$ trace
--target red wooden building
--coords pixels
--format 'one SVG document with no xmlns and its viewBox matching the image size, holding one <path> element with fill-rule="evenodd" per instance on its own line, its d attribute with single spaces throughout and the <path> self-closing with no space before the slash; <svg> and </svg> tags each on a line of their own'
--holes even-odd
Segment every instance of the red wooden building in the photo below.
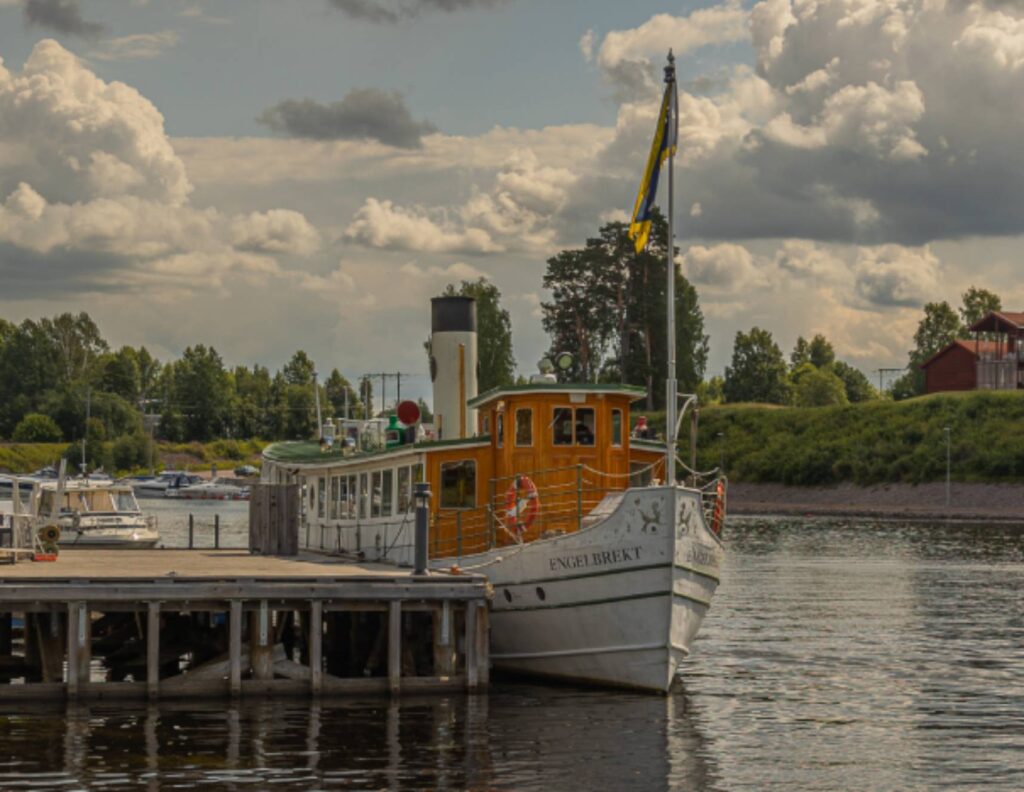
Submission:
<svg viewBox="0 0 1024 792">
<path fill-rule="evenodd" d="M 925 374 L 926 392 L 993 389 L 1004 390 L 1024 389 L 1024 312 L 992 312 L 970 327 L 975 338 L 968 340 L 957 339 L 920 365 Z"/>
</svg>

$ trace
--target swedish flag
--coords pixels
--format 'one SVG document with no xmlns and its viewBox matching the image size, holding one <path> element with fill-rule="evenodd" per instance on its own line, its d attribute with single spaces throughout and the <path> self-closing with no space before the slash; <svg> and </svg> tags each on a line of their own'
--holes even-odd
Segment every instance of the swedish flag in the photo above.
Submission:
<svg viewBox="0 0 1024 792">
<path fill-rule="evenodd" d="M 665 160 L 675 153 L 677 142 L 677 127 L 675 101 L 675 85 L 674 81 L 666 85 L 655 134 L 649 154 L 643 179 L 640 186 L 628 234 L 629 238 L 634 241 L 636 252 L 640 254 L 646 246 L 651 228 L 652 211 L 656 197 L 661 166 Z"/>
</svg>

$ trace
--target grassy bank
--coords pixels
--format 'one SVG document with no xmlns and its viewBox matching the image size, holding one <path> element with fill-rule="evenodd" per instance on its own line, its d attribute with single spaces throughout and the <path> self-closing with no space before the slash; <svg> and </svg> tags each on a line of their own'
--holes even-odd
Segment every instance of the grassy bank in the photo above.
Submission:
<svg viewBox="0 0 1024 792">
<path fill-rule="evenodd" d="M 243 464 L 258 464 L 261 452 L 266 443 L 260 440 L 219 440 L 206 443 L 158 443 L 156 451 L 157 467 L 163 469 L 179 469 L 192 471 L 209 470 L 215 464 L 220 471 L 229 470 Z M 68 443 L 0 443 L 0 472 L 27 473 L 58 462 L 60 457 L 68 447 Z M 139 471 L 116 471 L 121 474 Z"/>
<path fill-rule="evenodd" d="M 705 407 L 700 413 L 699 466 L 712 468 L 724 458 L 727 473 L 733 480 L 801 485 L 824 485 L 848 482 L 864 485 L 901 482 L 914 484 L 944 479 L 946 468 L 945 426 L 950 427 L 952 476 L 957 481 L 1004 482 L 1024 480 L 1024 392 L 974 392 L 926 396 L 901 402 L 870 402 L 841 407 L 809 408 L 782 408 L 764 405 L 726 405 Z"/>
</svg>

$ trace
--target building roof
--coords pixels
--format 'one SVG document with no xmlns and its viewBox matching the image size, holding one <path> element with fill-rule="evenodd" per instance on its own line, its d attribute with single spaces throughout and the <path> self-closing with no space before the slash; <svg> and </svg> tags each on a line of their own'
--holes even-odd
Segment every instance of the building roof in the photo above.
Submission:
<svg viewBox="0 0 1024 792">
<path fill-rule="evenodd" d="M 952 350 L 958 347 L 962 348 L 969 352 L 972 356 L 977 357 L 978 353 L 985 354 L 995 354 L 999 349 L 1004 348 L 1004 345 L 988 340 L 969 340 L 957 339 L 934 354 L 918 366 L 923 369 L 928 367 L 940 358 Z M 1024 320 L 1024 314 L 1020 315 Z"/>
<path fill-rule="evenodd" d="M 633 401 L 646 397 L 646 389 L 637 386 L 622 384 L 586 384 L 552 383 L 543 382 L 509 386 L 494 388 L 467 401 L 468 407 L 475 408 L 499 398 L 509 395 L 519 395 L 532 392 L 555 393 L 596 393 L 622 395 L 629 396 Z"/>
<path fill-rule="evenodd" d="M 988 314 L 970 327 L 972 332 L 1005 332 L 1009 330 L 1024 331 L 1024 312 L 995 311 Z"/>
</svg>

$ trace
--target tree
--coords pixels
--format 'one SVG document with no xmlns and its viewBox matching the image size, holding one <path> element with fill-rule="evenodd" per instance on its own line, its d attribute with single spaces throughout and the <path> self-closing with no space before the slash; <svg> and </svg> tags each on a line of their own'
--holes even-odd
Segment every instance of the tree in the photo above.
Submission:
<svg viewBox="0 0 1024 792">
<path fill-rule="evenodd" d="M 126 346 L 116 352 L 103 356 L 100 383 L 103 390 L 116 394 L 134 404 L 138 402 L 141 391 L 141 376 L 137 353 L 133 348 Z"/>
<path fill-rule="evenodd" d="M 60 383 L 65 384 L 85 378 L 90 373 L 90 367 L 93 362 L 109 349 L 107 342 L 102 338 L 96 325 L 86 312 L 76 315 L 65 313 L 49 319 L 43 319 L 40 323 L 40 328 L 49 341 L 56 356 L 57 371 Z"/>
<path fill-rule="evenodd" d="M 783 404 L 788 401 L 789 392 L 786 365 L 781 351 L 768 331 L 754 326 L 749 333 L 737 332 L 731 365 L 726 368 L 723 394 L 727 402 L 757 402 Z"/>
<path fill-rule="evenodd" d="M 794 403 L 800 407 L 812 407 L 847 404 L 848 400 L 844 383 L 829 367 L 813 368 L 813 369 L 800 379 L 795 388 L 795 396 Z"/>
<path fill-rule="evenodd" d="M 184 351 L 181 360 L 174 365 L 174 400 L 182 416 L 185 439 L 205 441 L 222 436 L 226 427 L 231 398 L 231 380 L 216 349 L 199 344 Z"/>
<path fill-rule="evenodd" d="M 357 409 L 360 405 L 358 396 L 346 378 L 335 368 L 331 372 L 324 385 L 326 399 L 336 417 L 354 417 L 357 413 Z"/>
<path fill-rule="evenodd" d="M 282 372 L 287 382 L 293 385 L 311 385 L 315 368 L 314 363 L 303 350 L 297 350 L 289 361 L 285 365 Z"/>
<path fill-rule="evenodd" d="M 866 376 L 858 369 L 842 361 L 836 360 L 832 366 L 832 372 L 843 382 L 848 402 L 855 403 L 878 398 L 878 392 L 871 384 Z"/>
<path fill-rule="evenodd" d="M 441 296 L 456 296 L 473 297 L 476 301 L 478 332 L 478 388 L 481 393 L 496 387 L 508 386 L 514 383 L 516 363 L 513 350 L 510 314 L 500 305 L 501 294 L 497 287 L 482 276 L 476 281 L 462 281 L 457 290 L 453 283 L 448 285 Z"/>
<path fill-rule="evenodd" d="M 968 337 L 970 327 L 989 313 L 1002 310 L 1002 304 L 999 296 L 985 289 L 976 287 L 972 285 L 962 295 L 962 306 L 959 312 L 963 327 L 962 336 Z"/>
<path fill-rule="evenodd" d="M 816 368 L 829 367 L 835 360 L 835 352 L 831 343 L 821 334 L 816 334 L 809 343 L 803 337 L 799 337 L 790 358 L 793 369 L 807 362 Z"/>
<path fill-rule="evenodd" d="M 718 404 L 723 401 L 723 393 L 724 381 L 723 377 L 715 375 L 699 385 L 696 391 L 700 405 Z"/>
<path fill-rule="evenodd" d="M 668 246 L 667 221 L 656 209 L 652 221 L 652 232 L 647 249 L 636 255 L 625 223 L 608 223 L 601 228 L 597 237 L 589 239 L 583 249 L 563 251 L 549 260 L 544 285 L 552 291 L 553 300 L 542 304 L 545 330 L 551 338 L 551 352 L 571 351 L 576 359 L 567 379 L 617 381 L 644 386 L 648 392 L 648 410 L 664 406 L 664 388 L 660 386 L 667 372 L 666 303 Z M 707 363 L 708 342 L 696 291 L 675 266 L 675 292 L 677 378 L 681 390 L 692 391 L 700 384 Z"/>
<path fill-rule="evenodd" d="M 15 428 L 12 437 L 15 442 L 28 443 L 52 443 L 59 442 L 63 436 L 60 428 L 49 416 L 37 413 L 29 413 L 22 418 Z"/>
</svg>

